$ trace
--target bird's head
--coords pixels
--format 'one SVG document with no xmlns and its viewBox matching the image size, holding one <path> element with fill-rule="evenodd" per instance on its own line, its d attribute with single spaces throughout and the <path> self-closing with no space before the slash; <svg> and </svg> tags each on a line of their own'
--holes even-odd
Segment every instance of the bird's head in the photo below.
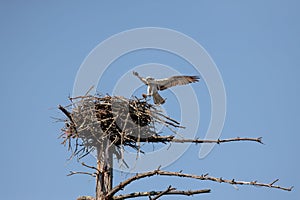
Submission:
<svg viewBox="0 0 300 200">
<path fill-rule="evenodd" d="M 153 81 L 155 79 L 149 76 L 145 78 L 147 79 L 145 80 L 149 81 Z"/>
</svg>

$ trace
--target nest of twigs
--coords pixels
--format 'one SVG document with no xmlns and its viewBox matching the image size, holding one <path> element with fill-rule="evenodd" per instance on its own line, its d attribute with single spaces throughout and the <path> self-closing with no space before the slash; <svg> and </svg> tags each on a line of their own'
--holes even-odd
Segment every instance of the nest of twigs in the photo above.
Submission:
<svg viewBox="0 0 300 200">
<path fill-rule="evenodd" d="M 124 149 L 126 145 L 140 152 L 140 142 L 165 142 L 173 138 L 175 136 L 161 136 L 156 130 L 157 125 L 161 124 L 167 127 L 183 128 L 178 122 L 164 115 L 159 108 L 149 103 L 144 99 L 140 99 L 136 98 L 130 99 L 118 96 L 80 96 L 82 97 L 70 98 L 71 104 L 65 107 L 59 106 L 59 109 L 66 115 L 65 126 L 62 130 L 63 144 L 68 146 L 72 152 L 72 156 L 77 155 L 80 159 L 94 150 L 97 150 L 99 155 L 108 145 L 119 160 L 121 158 L 120 149 Z"/>
</svg>

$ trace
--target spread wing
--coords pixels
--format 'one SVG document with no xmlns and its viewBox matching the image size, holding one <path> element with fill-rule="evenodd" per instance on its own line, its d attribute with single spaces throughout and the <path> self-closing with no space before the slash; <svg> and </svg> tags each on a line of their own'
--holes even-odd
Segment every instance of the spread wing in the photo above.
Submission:
<svg viewBox="0 0 300 200">
<path fill-rule="evenodd" d="M 137 76 L 144 84 L 148 85 L 148 84 L 145 78 L 141 77 L 137 72 L 133 71 L 133 75 Z"/>
<path fill-rule="evenodd" d="M 185 85 L 191 83 L 198 82 L 200 78 L 197 76 L 172 76 L 172 77 L 164 79 L 157 79 L 156 82 L 158 85 L 158 89 L 160 90 L 164 90 L 171 87 L 178 85 Z"/>
</svg>

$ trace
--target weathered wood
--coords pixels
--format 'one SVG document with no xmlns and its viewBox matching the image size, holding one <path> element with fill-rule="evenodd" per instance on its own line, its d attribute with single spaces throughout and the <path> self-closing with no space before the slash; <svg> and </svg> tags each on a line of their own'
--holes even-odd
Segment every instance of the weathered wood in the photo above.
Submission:
<svg viewBox="0 0 300 200">
<path fill-rule="evenodd" d="M 97 168 L 98 172 L 96 178 L 96 200 L 108 200 L 104 197 L 111 191 L 113 182 L 112 183 L 113 177 L 113 154 L 111 150 L 110 152 L 110 140 L 107 140 L 104 144 L 103 146 L 99 146 L 97 150 Z"/>
</svg>

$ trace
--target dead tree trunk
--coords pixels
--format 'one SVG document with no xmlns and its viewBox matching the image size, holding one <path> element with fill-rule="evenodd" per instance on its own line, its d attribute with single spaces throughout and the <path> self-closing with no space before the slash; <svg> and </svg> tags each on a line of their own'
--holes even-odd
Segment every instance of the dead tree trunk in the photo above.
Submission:
<svg viewBox="0 0 300 200">
<path fill-rule="evenodd" d="M 113 155 L 111 150 L 110 152 L 110 141 L 108 140 L 102 144 L 106 144 L 105 145 L 101 145 L 97 150 L 97 168 L 98 172 L 96 178 L 96 200 L 106 200 L 105 195 L 112 189 L 113 171 Z"/>
</svg>

